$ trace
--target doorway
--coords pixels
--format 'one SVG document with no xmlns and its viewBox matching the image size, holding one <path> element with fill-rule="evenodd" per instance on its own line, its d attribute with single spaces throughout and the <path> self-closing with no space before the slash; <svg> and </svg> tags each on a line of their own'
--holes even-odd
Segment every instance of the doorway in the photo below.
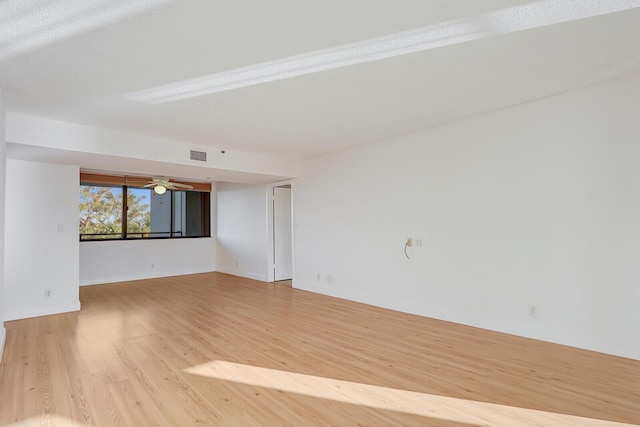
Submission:
<svg viewBox="0 0 640 427">
<path fill-rule="evenodd" d="M 293 256 L 292 245 L 292 201 L 291 184 L 273 187 L 272 209 L 273 227 L 273 274 L 274 282 L 289 281 L 293 278 L 293 264 L 292 260 Z"/>
</svg>

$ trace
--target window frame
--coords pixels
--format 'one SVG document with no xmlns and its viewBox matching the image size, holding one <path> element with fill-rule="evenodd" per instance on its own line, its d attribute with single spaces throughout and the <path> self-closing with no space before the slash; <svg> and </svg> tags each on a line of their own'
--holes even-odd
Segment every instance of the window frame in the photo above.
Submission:
<svg viewBox="0 0 640 427">
<path fill-rule="evenodd" d="M 211 184 L 195 183 L 180 181 L 182 183 L 193 185 L 195 188 L 191 190 L 167 190 L 171 204 L 170 209 L 170 231 L 157 232 L 169 235 L 158 237 L 150 237 L 151 231 L 142 234 L 149 234 L 149 236 L 133 237 L 128 237 L 128 211 L 127 206 L 129 194 L 129 188 L 137 188 L 142 189 L 145 187 L 139 182 L 149 182 L 152 178 L 140 177 L 122 177 L 106 175 L 86 174 L 80 173 L 80 186 L 90 186 L 99 187 L 120 188 L 122 192 L 121 221 L 121 228 L 120 237 L 102 238 L 82 238 L 86 236 L 106 236 L 103 234 L 83 234 L 79 232 L 79 242 L 127 241 L 150 240 L 184 239 L 211 238 Z M 175 192 L 184 192 L 199 193 L 202 205 L 200 212 L 200 220 L 202 225 L 203 233 L 199 235 L 185 235 L 186 231 L 181 235 L 175 236 L 175 226 L 174 222 L 175 218 L 174 205 Z M 134 181 L 139 184 L 133 185 Z"/>
</svg>

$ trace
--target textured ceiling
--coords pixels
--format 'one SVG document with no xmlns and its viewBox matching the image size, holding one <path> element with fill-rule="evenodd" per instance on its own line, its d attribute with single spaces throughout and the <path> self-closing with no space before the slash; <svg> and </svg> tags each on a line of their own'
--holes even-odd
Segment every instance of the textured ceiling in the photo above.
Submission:
<svg viewBox="0 0 640 427">
<path fill-rule="evenodd" d="M 296 158 L 304 158 L 413 131 L 640 72 L 640 4 L 636 1 L 555 1 L 570 10 L 572 5 L 589 4 L 593 10 L 626 3 L 632 9 L 548 25 L 554 18 L 522 31 L 492 33 L 477 39 L 375 61 L 154 105 L 130 100 L 128 94 L 253 65 L 420 28 L 468 22 L 482 23 L 484 17 L 504 11 L 520 11 L 525 21 L 534 6 L 545 6 L 549 1 L 499 0 L 472 1 L 464 0 L 327 0 L 320 2 L 285 0 L 258 1 L 146 0 L 6 0 L 0 2 L 0 78 L 8 111 L 212 146 Z"/>
</svg>

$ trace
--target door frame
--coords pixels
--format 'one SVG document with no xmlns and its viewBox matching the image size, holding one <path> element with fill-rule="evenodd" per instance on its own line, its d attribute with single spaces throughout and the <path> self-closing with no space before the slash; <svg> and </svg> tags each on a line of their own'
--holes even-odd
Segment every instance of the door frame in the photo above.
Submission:
<svg viewBox="0 0 640 427">
<path fill-rule="evenodd" d="M 273 183 L 267 184 L 266 189 L 267 233 L 267 282 L 274 282 L 275 277 L 274 272 L 274 223 L 273 200 L 273 188 L 278 187 L 289 185 L 291 186 L 291 229 L 292 269 L 292 284 L 295 285 L 295 229 L 294 190 L 295 184 L 293 179 L 290 179 Z"/>
</svg>

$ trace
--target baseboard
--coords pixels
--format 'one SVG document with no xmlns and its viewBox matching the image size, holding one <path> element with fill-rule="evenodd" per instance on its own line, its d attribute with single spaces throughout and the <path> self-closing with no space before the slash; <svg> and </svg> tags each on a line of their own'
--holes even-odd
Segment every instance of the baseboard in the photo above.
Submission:
<svg viewBox="0 0 640 427">
<path fill-rule="evenodd" d="M 4 326 L 0 326 L 0 361 L 1 363 L 6 340 L 6 330 Z"/>
<path fill-rule="evenodd" d="M 208 273 L 216 271 L 215 269 L 203 269 L 201 270 L 192 270 L 187 272 L 183 271 L 165 271 L 154 274 L 148 274 L 132 275 L 120 277 L 113 277 L 94 279 L 83 281 L 78 286 L 86 286 L 99 285 L 111 283 L 127 282 L 131 281 L 153 279 L 170 277 L 204 273 Z"/>
<path fill-rule="evenodd" d="M 350 299 L 337 293 L 332 291 L 331 287 L 323 284 L 316 285 L 309 283 L 305 283 L 298 281 L 294 281 L 292 285 L 293 288 L 319 294 L 325 295 L 342 299 Z"/>
<path fill-rule="evenodd" d="M 260 274 L 241 271 L 232 269 L 218 268 L 216 271 L 221 273 L 247 278 L 264 282 L 268 282 L 267 274 Z"/>
<path fill-rule="evenodd" d="M 78 311 L 82 308 L 79 300 L 77 302 L 69 304 L 54 306 L 44 306 L 18 310 L 8 310 L 5 314 L 5 321 L 17 320 L 21 319 L 44 316 L 69 312 Z"/>
</svg>

